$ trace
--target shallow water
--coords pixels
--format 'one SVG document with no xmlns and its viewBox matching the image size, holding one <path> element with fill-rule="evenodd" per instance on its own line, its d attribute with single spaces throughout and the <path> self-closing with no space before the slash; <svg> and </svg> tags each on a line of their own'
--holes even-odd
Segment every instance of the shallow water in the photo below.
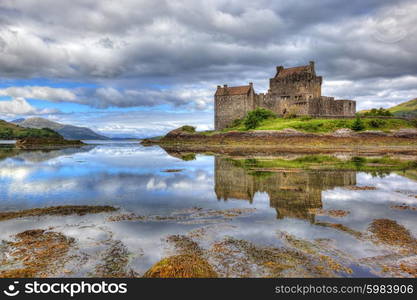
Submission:
<svg viewBox="0 0 417 300">
<path fill-rule="evenodd" d="M 116 245 L 123 245 L 130 269 L 140 275 L 164 257 L 175 254 L 177 250 L 165 239 L 172 235 L 184 235 L 191 238 L 207 251 L 227 237 L 250 242 L 257 246 L 275 248 L 288 247 L 311 256 L 313 261 L 324 255 L 334 258 L 353 272 L 335 271 L 332 276 L 408 276 L 404 272 L 396 274 L 381 272 L 383 265 L 398 265 L 400 260 L 415 264 L 415 253 L 404 254 L 392 247 L 375 242 L 369 235 L 368 228 L 374 219 L 390 219 L 405 227 L 415 237 L 417 233 L 417 211 L 391 209 L 395 205 L 417 206 L 417 185 L 415 180 L 400 172 L 379 176 L 353 171 L 283 171 L 257 175 L 235 165 L 225 158 L 198 154 L 195 160 L 185 160 L 169 155 L 160 147 L 143 147 L 135 143 L 107 142 L 100 145 L 89 145 L 81 148 L 45 151 L 18 151 L 1 147 L 0 176 L 0 212 L 64 205 L 110 205 L 121 209 L 116 212 L 77 216 L 56 216 L 30 217 L 1 221 L 0 240 L 12 240 L 14 235 L 25 230 L 41 228 L 60 232 L 75 239 L 78 250 L 72 250 L 76 257 L 67 261 L 64 270 L 53 276 L 95 276 L 97 267 L 105 260 L 108 249 Z M 244 275 L 225 264 L 208 255 L 208 259 L 222 276 L 234 277 Z M 269 276 L 255 260 L 245 262 L 254 266 L 245 276 Z M 346 216 L 331 216 L 316 212 L 321 209 L 348 211 Z M 295 246 L 291 239 L 306 241 L 313 250 Z M 125 216 L 128 214 L 146 218 L 120 218 L 110 222 L 109 217 Z M 310 276 L 298 271 L 285 273 L 281 276 Z M 322 224 L 343 224 L 350 232 Z M 369 190 L 351 189 L 352 185 L 376 187 Z M 367 236 L 359 238 L 351 232 L 359 232 Z M 232 216 L 224 215 L 228 211 L 238 213 Z"/>
</svg>

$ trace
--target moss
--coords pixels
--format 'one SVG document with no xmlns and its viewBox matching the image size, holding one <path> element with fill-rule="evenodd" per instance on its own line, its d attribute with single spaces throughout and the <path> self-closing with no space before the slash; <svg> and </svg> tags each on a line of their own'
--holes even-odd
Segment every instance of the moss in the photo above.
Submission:
<svg viewBox="0 0 417 300">
<path fill-rule="evenodd" d="M 19 211 L 9 212 L 0 212 L 0 221 L 2 221 L 19 218 L 28 217 L 42 216 L 49 215 L 58 215 L 62 216 L 69 215 L 80 215 L 93 214 L 105 212 L 112 212 L 118 209 L 111 206 L 57 206 L 55 207 L 38 208 L 32 209 Z"/>
<path fill-rule="evenodd" d="M 180 255 L 172 256 L 161 260 L 153 266 L 145 273 L 143 277 L 148 278 L 214 278 L 218 277 L 217 273 L 214 270 L 210 264 L 204 259 L 196 255 L 186 254 L 182 254 Z"/>
</svg>

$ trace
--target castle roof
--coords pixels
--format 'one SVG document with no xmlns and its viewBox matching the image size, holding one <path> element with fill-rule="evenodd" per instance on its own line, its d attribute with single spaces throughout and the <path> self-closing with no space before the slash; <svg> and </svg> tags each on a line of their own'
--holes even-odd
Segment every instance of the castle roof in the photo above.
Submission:
<svg viewBox="0 0 417 300">
<path fill-rule="evenodd" d="M 217 96 L 234 95 L 244 95 L 248 94 L 251 88 L 251 86 L 249 85 L 244 85 L 246 86 L 242 86 L 226 87 L 228 86 L 222 87 L 218 87 L 215 95 Z"/>
<path fill-rule="evenodd" d="M 288 68 L 281 68 L 279 69 L 277 75 L 274 77 L 279 78 L 283 78 L 294 74 L 301 73 L 309 72 L 311 67 L 309 66 L 311 65 L 307 65 L 305 66 L 300 66 Z"/>
</svg>

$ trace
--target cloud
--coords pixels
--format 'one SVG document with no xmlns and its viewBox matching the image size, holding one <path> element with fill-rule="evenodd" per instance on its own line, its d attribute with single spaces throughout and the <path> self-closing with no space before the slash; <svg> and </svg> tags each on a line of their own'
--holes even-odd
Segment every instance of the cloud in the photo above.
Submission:
<svg viewBox="0 0 417 300">
<path fill-rule="evenodd" d="M 23 87 L 9 87 L 4 89 L 0 89 L 0 96 L 21 97 L 48 101 L 57 103 L 66 102 L 84 104 L 96 108 L 123 107 L 154 106 L 169 104 L 175 106 L 187 106 L 191 108 L 200 110 L 209 108 L 212 104 L 212 95 L 210 91 L 206 89 L 189 86 L 167 89 L 118 89 L 110 87 L 64 89 L 66 88 L 55 88 L 44 86 L 25 86 Z"/>
<path fill-rule="evenodd" d="M 19 1 L 3 0 L 0 4 L 1 17 L 0 24 L 0 67 L 3 77 L 11 79 L 32 78 L 44 78 L 97 83 L 98 89 L 74 90 L 53 95 L 43 87 L 43 100 L 82 103 L 96 108 L 147 106 L 166 104 L 210 110 L 214 87 L 218 84 L 240 84 L 252 81 L 259 92 L 265 91 L 276 65 L 293 66 L 316 60 L 319 74 L 324 76 L 325 82 L 350 82 L 346 86 L 338 89 L 335 96 L 345 98 L 363 93 L 363 87 L 381 87 L 374 94 L 358 99 L 367 105 L 387 105 L 399 101 L 399 97 L 411 97 L 413 90 L 399 87 L 396 92 L 388 90 L 378 83 L 409 77 L 417 78 L 417 65 L 415 45 L 417 41 L 417 3 L 407 0 L 391 1 L 387 0 L 351 1 L 334 0 L 314 1 L 283 1 L 257 0 L 243 5 L 241 1 L 227 0 L 199 1 L 184 0 L 174 1 L 158 0 L 146 1 L 74 0 L 65 2 L 24 0 Z M 31 90 L 29 94 L 40 94 L 38 90 Z M 380 93 L 392 96 L 376 98 Z M 13 95 L 25 94 L 20 90 Z"/>
<path fill-rule="evenodd" d="M 6 116 L 11 117 L 19 115 L 33 115 L 44 114 L 57 113 L 58 111 L 57 110 L 49 109 L 41 109 L 41 110 L 34 107 L 25 100 L 24 98 L 19 97 L 17 98 L 13 98 L 12 100 L 8 101 L 0 101 L 0 114 Z"/>
<path fill-rule="evenodd" d="M 61 88 L 54 88 L 46 86 L 25 86 L 23 87 L 9 87 L 4 89 L 0 89 L 0 96 L 20 97 L 37 99 L 46 100 L 54 102 L 74 102 L 77 98 L 76 94 L 71 91 L 67 89 Z"/>
<path fill-rule="evenodd" d="M 0 3 L 4 26 L 0 33 L 3 53 L 0 63 L 4 74 L 11 76 L 46 76 L 78 78 L 121 78 L 136 77 L 149 79 L 162 77 L 172 82 L 187 82 L 191 79 L 198 81 L 217 78 L 229 67 L 242 71 L 254 68 L 258 69 L 282 63 L 289 64 L 305 62 L 312 58 L 319 60 L 325 73 L 335 76 L 374 76 L 377 71 L 379 75 L 410 74 L 417 68 L 414 58 L 415 26 L 417 5 L 409 1 L 397 1 L 397 6 L 390 1 L 350 1 L 348 5 L 343 1 L 322 1 L 318 4 L 299 0 L 292 4 L 285 1 L 254 1 L 249 5 L 244 5 L 240 2 L 219 0 L 205 3 L 193 1 L 125 1 L 117 3 L 113 1 L 69 1 L 63 4 L 52 1 L 6 1 Z M 389 55 L 395 53 L 403 55 Z"/>
</svg>

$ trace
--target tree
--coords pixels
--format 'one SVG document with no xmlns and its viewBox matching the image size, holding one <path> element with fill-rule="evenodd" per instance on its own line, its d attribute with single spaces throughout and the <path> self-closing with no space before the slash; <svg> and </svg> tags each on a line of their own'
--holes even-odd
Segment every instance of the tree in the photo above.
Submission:
<svg viewBox="0 0 417 300">
<path fill-rule="evenodd" d="M 356 131 L 360 131 L 364 129 L 365 127 L 363 123 L 363 122 L 359 116 L 358 114 L 356 117 L 356 118 L 351 127 L 352 130 Z"/>
<path fill-rule="evenodd" d="M 271 118 L 275 118 L 276 116 L 272 111 L 262 108 L 258 108 L 249 112 L 247 115 L 244 120 L 244 125 L 246 129 L 246 130 L 253 129 L 259 126 L 262 121 Z"/>
</svg>

